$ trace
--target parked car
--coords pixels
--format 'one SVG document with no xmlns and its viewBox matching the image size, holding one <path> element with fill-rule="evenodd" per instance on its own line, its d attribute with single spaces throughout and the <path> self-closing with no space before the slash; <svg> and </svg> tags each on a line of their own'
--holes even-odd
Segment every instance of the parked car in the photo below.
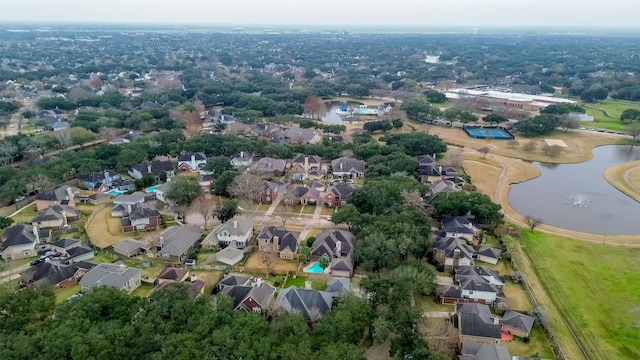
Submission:
<svg viewBox="0 0 640 360">
<path fill-rule="evenodd" d="M 40 258 L 36 260 L 35 260 L 31 262 L 30 261 L 30 266 L 34 266 L 46 260 L 44 259 L 46 258 Z"/>
<path fill-rule="evenodd" d="M 19 202 L 25 199 L 25 196 L 20 196 L 16 198 L 15 197 L 15 202 Z"/>
</svg>

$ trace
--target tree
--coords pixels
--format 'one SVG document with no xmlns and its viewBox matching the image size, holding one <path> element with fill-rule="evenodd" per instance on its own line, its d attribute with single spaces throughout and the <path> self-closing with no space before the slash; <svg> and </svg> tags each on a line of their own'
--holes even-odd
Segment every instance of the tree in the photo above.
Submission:
<svg viewBox="0 0 640 360">
<path fill-rule="evenodd" d="M 537 147 L 537 146 L 536 142 L 532 141 L 529 141 L 523 145 L 522 149 L 526 152 L 530 152 L 534 151 Z"/>
<path fill-rule="evenodd" d="M 220 174 L 212 181 L 211 188 L 212 192 L 216 195 L 223 196 L 227 196 L 230 194 L 226 191 L 233 182 L 235 178 L 239 173 L 232 171 L 225 171 Z"/>
<path fill-rule="evenodd" d="M 318 261 L 321 268 L 323 268 L 322 269 L 324 273 L 325 269 L 329 267 L 331 261 L 327 254 L 323 254 L 319 259 Z"/>
<path fill-rule="evenodd" d="M 232 196 L 236 198 L 242 198 L 248 200 L 255 200 L 258 192 L 263 181 L 259 176 L 249 173 L 236 176 L 227 189 L 227 192 Z"/>
<path fill-rule="evenodd" d="M 552 115 L 548 114 L 541 114 L 526 121 L 521 121 L 516 124 L 516 129 L 520 132 L 527 136 L 535 136 L 546 135 L 551 133 L 556 130 L 559 124 L 559 120 L 557 116 Z"/>
<path fill-rule="evenodd" d="M 72 144 L 77 145 L 81 145 L 89 142 L 96 141 L 97 135 L 89 130 L 79 127 L 73 127 L 69 129 L 69 137 Z"/>
<path fill-rule="evenodd" d="M 506 122 L 509 120 L 504 116 L 499 114 L 493 113 L 484 117 L 483 120 L 485 122 L 498 124 L 499 123 Z"/>
<path fill-rule="evenodd" d="M 572 129 L 576 129 L 580 127 L 580 122 L 577 118 L 567 115 L 562 115 L 560 116 L 559 117 L 559 127 L 561 127 L 566 130 Z"/>
<path fill-rule="evenodd" d="M 314 119 L 320 119 L 327 114 L 327 110 L 326 106 L 324 102 L 320 97 L 313 95 L 309 95 L 305 100 L 303 114 L 307 115 Z"/>
<path fill-rule="evenodd" d="M 140 179 L 136 179 L 135 182 L 136 189 L 141 190 L 145 189 L 155 184 L 156 180 L 153 174 L 151 173 L 145 173 Z"/>
<path fill-rule="evenodd" d="M 216 217 L 223 223 L 231 219 L 238 214 L 238 206 L 236 201 L 232 199 L 226 199 L 223 204 L 220 208 L 216 210 Z"/>
<path fill-rule="evenodd" d="M 442 161 L 443 163 L 453 167 L 461 167 L 464 159 L 463 158 L 462 149 L 455 147 L 447 150 Z"/>
<path fill-rule="evenodd" d="M 203 217 L 204 223 L 204 228 L 206 231 L 208 221 L 215 211 L 217 205 L 217 201 L 213 196 L 205 194 L 201 194 L 199 197 L 194 200 L 191 206 L 192 210 L 198 213 Z"/>
<path fill-rule="evenodd" d="M 486 156 L 490 151 L 489 147 L 482 147 L 484 148 L 480 148 L 478 151 L 483 154 L 483 158 L 487 157 Z"/>
<path fill-rule="evenodd" d="M 211 171 L 216 175 L 222 174 L 225 171 L 233 170 L 232 169 L 231 163 L 229 158 L 225 156 L 216 156 L 208 158 L 205 166 L 205 170 Z"/>
<path fill-rule="evenodd" d="M 640 122 L 629 124 L 626 130 L 627 135 L 631 136 L 634 141 L 640 136 Z"/>
<path fill-rule="evenodd" d="M 525 218 L 526 222 L 530 229 L 531 230 L 533 230 L 538 226 L 542 224 L 543 224 L 543 220 L 541 218 L 532 216 L 530 215 L 526 215 Z"/>
<path fill-rule="evenodd" d="M 434 103 L 445 103 L 447 102 L 446 95 L 436 90 L 426 89 L 423 93 L 429 102 Z"/>
<path fill-rule="evenodd" d="M 348 226 L 348 230 L 351 231 L 355 223 L 359 222 L 360 218 L 360 214 L 358 210 L 355 205 L 351 204 L 347 204 L 339 209 L 332 215 L 332 222 L 336 224 L 345 224 Z"/>
<path fill-rule="evenodd" d="M 638 122 L 640 121 L 640 110 L 636 109 L 627 109 L 622 112 L 622 113 L 620 117 L 620 121 L 623 123 L 627 123 Z"/>
<path fill-rule="evenodd" d="M 545 144 L 542 149 L 543 153 L 544 153 L 549 156 L 554 157 L 558 156 L 562 150 L 562 149 L 563 148 L 558 145 L 551 145 Z"/>
<path fill-rule="evenodd" d="M 177 176 L 172 179 L 168 192 L 166 192 L 165 197 L 178 205 L 188 206 L 202 193 L 202 189 L 195 179 L 181 176 Z"/>
<path fill-rule="evenodd" d="M 309 246 L 303 245 L 299 247 L 298 254 L 298 259 L 301 264 L 303 264 L 307 262 L 310 258 L 311 254 L 311 249 Z"/>
<path fill-rule="evenodd" d="M 278 257 L 278 253 L 274 250 L 269 248 L 266 248 L 261 251 L 260 252 L 261 260 L 266 269 L 266 274 L 267 278 L 268 278 L 276 262 Z"/>
<path fill-rule="evenodd" d="M 420 132 L 396 134 L 387 135 L 383 138 L 381 140 L 386 142 L 387 145 L 397 145 L 404 149 L 407 155 L 414 156 L 428 154 L 437 154 L 445 152 L 447 148 L 446 144 L 438 137 L 434 135 L 431 135 Z"/>
<path fill-rule="evenodd" d="M 12 218 L 6 217 L 0 217 L 0 229 L 4 229 L 10 226 L 14 223 L 14 220 Z"/>
</svg>

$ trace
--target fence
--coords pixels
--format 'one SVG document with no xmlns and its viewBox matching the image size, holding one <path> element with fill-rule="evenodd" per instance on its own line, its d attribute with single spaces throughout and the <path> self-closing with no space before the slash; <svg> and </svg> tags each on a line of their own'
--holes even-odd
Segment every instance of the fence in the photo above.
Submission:
<svg viewBox="0 0 640 360">
<path fill-rule="evenodd" d="M 104 203 L 96 206 L 93 210 L 91 214 L 87 220 L 84 227 L 86 233 L 87 231 L 87 229 L 93 220 L 94 217 L 98 212 L 111 205 L 111 202 L 107 202 L 109 203 Z"/>
</svg>

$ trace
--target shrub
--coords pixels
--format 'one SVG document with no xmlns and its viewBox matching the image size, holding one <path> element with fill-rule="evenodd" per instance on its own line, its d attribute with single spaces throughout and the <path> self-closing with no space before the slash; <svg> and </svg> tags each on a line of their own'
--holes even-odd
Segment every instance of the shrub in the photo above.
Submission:
<svg viewBox="0 0 640 360">
<path fill-rule="evenodd" d="M 309 237 L 306 241 L 306 245 L 309 247 L 311 247 L 314 242 L 315 242 L 316 238 L 312 236 L 313 237 Z"/>
<path fill-rule="evenodd" d="M 537 146 L 537 145 L 534 141 L 530 141 L 526 143 L 525 143 L 522 148 L 524 151 L 529 152 L 536 150 Z"/>
</svg>

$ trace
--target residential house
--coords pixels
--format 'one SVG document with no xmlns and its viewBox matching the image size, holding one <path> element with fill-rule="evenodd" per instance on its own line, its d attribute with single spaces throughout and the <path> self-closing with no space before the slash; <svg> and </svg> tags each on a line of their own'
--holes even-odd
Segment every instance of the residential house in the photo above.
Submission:
<svg viewBox="0 0 640 360">
<path fill-rule="evenodd" d="M 259 185 L 255 198 L 256 202 L 264 204 L 269 204 L 278 197 L 278 192 L 282 191 L 285 187 L 284 183 L 279 181 L 277 182 L 265 180 Z"/>
<path fill-rule="evenodd" d="M 190 251 L 194 249 L 202 234 L 200 227 L 195 225 L 184 225 L 182 226 L 173 226 L 163 231 L 160 235 L 160 242 L 158 256 L 164 259 L 169 259 L 175 261 L 184 261 Z"/>
<path fill-rule="evenodd" d="M 81 277 L 96 265 L 92 263 L 83 261 L 66 264 L 55 260 L 47 259 L 30 267 L 20 274 L 20 286 L 36 289 L 40 289 L 44 287 L 50 288 L 55 291 L 71 286 L 77 283 Z"/>
<path fill-rule="evenodd" d="M 307 128 L 289 128 L 284 131 L 283 136 L 287 140 L 290 145 L 296 145 L 317 144 L 322 142 L 322 133 L 316 130 Z"/>
<path fill-rule="evenodd" d="M 359 187 L 353 184 L 347 183 L 336 183 L 328 188 L 324 197 L 324 202 L 325 206 L 332 208 L 336 208 L 341 207 L 346 205 L 348 201 L 354 190 L 355 190 Z"/>
<path fill-rule="evenodd" d="M 243 250 L 229 246 L 216 253 L 216 261 L 229 265 L 234 265 L 239 262 L 243 259 L 245 254 Z"/>
<path fill-rule="evenodd" d="M 121 176 L 116 172 L 112 170 L 104 170 L 106 171 L 87 173 L 89 174 L 82 174 L 78 176 L 80 186 L 88 190 L 99 192 L 105 192 L 112 188 L 114 181 L 121 180 Z"/>
<path fill-rule="evenodd" d="M 325 190 L 325 185 L 322 183 L 318 181 L 312 181 L 307 184 L 307 186 L 310 188 L 315 190 L 319 192 L 324 192 Z"/>
<path fill-rule="evenodd" d="M 224 130 L 224 133 L 227 134 L 240 135 L 244 135 L 252 133 L 252 129 L 249 125 L 237 122 L 234 123 L 228 124 L 227 124 Z"/>
<path fill-rule="evenodd" d="M 63 238 L 50 244 L 50 249 L 56 251 L 62 254 L 62 257 L 64 257 L 66 262 L 71 263 L 83 262 L 88 261 L 94 258 L 94 251 L 90 247 L 81 245 L 79 240 L 67 238 Z"/>
<path fill-rule="evenodd" d="M 235 117 L 232 115 L 225 114 L 221 114 L 218 119 L 218 122 L 222 124 L 230 124 L 235 123 Z"/>
<path fill-rule="evenodd" d="M 251 313 L 265 313 L 275 293 L 275 289 L 260 278 L 253 277 L 249 279 L 249 283 L 246 285 L 234 285 L 226 286 L 222 289 L 221 293 L 231 297 L 234 305 L 234 310 L 239 310 Z"/>
<path fill-rule="evenodd" d="M 499 322 L 499 318 L 491 312 L 488 306 L 484 304 L 472 303 L 457 303 L 455 312 L 451 317 L 451 323 L 459 330 L 459 338 L 461 343 L 470 342 L 492 344 L 500 344 L 501 338 L 501 326 Z"/>
<path fill-rule="evenodd" d="M 336 178 L 349 178 L 364 177 L 366 163 L 364 161 L 353 158 L 347 157 L 341 157 L 331 161 L 332 174 Z"/>
<path fill-rule="evenodd" d="M 498 289 L 502 289 L 505 283 L 505 278 L 496 271 L 482 266 L 476 266 L 472 265 L 470 266 L 460 266 L 455 269 L 455 280 L 459 283 L 470 277 L 471 278 L 476 279 L 480 278 L 494 286 Z"/>
<path fill-rule="evenodd" d="M 244 172 L 245 171 L 249 169 L 252 164 L 253 160 L 253 154 L 247 153 L 243 151 L 242 151 L 237 155 L 232 157 L 230 161 L 231 161 L 231 166 L 236 170 Z"/>
<path fill-rule="evenodd" d="M 250 277 L 242 274 L 230 273 L 225 276 L 218 282 L 217 287 L 218 291 L 222 291 L 225 287 L 230 286 L 242 285 L 246 285 L 250 282 Z"/>
<path fill-rule="evenodd" d="M 151 195 L 140 192 L 135 192 L 131 194 L 124 194 L 120 195 L 113 199 L 113 204 L 117 206 L 120 205 L 131 205 L 140 204 L 144 203 L 147 199 L 147 197 L 154 197 Z M 112 214 L 112 216 L 118 216 Z M 115 211 L 115 206 L 114 209 Z"/>
<path fill-rule="evenodd" d="M 202 174 L 198 176 L 197 180 L 204 194 L 208 194 L 210 193 L 211 185 L 212 180 L 214 180 L 214 175 L 212 174 Z"/>
<path fill-rule="evenodd" d="M 79 189 L 77 188 L 66 185 L 62 185 L 55 188 L 49 193 L 42 192 L 36 193 L 36 207 L 38 211 L 42 211 L 48 208 L 53 205 L 64 205 L 75 206 L 75 198 L 79 193 Z"/>
<path fill-rule="evenodd" d="M 477 236 L 480 234 L 481 230 L 479 226 L 468 219 L 461 216 L 457 216 L 453 217 L 446 218 L 442 220 L 442 230 L 446 232 L 446 236 L 461 239 L 463 238 L 472 242 L 473 244 L 477 240 Z"/>
<path fill-rule="evenodd" d="M 307 187 L 301 185 L 293 184 L 288 186 L 285 192 L 283 202 L 284 200 L 285 205 L 292 206 L 298 204 L 316 204 L 320 199 L 320 192 L 312 188 Z"/>
<path fill-rule="evenodd" d="M 281 125 L 272 123 L 260 123 L 251 125 L 251 131 L 261 140 L 271 141 L 271 139 L 283 137 L 284 129 Z"/>
<path fill-rule="evenodd" d="M 523 338 L 527 338 L 529 335 L 534 324 L 534 318 L 528 315 L 509 310 L 502 316 L 502 317 L 499 321 L 502 327 L 502 331 L 509 334 Z"/>
<path fill-rule="evenodd" d="M 294 259 L 297 257 L 297 253 L 299 246 L 299 240 L 300 232 L 287 231 L 284 227 L 268 226 L 264 226 L 257 235 L 257 239 L 260 251 L 272 251 L 277 252 L 282 259 Z"/>
<path fill-rule="evenodd" d="M 130 238 L 121 241 L 113 245 L 114 252 L 127 257 L 132 257 L 147 253 L 150 248 L 147 244 Z"/>
<path fill-rule="evenodd" d="M 181 153 L 178 157 L 177 168 L 179 172 L 195 172 L 203 170 L 206 164 L 207 158 L 203 153 Z"/>
<path fill-rule="evenodd" d="M 488 247 L 481 247 L 474 253 L 476 260 L 487 263 L 493 264 L 497 264 L 500 259 L 501 254 L 502 250 L 500 249 Z"/>
<path fill-rule="evenodd" d="M 506 346 L 497 344 L 469 342 L 461 342 L 460 351 L 460 355 L 458 356 L 458 360 L 513 360 Z"/>
<path fill-rule="evenodd" d="M 164 157 L 157 157 L 150 161 L 145 161 L 139 164 L 134 166 L 128 170 L 128 174 L 135 179 L 139 179 L 148 173 L 154 176 L 158 180 L 164 181 L 169 178 L 175 175 L 175 172 L 173 166 L 168 158 Z"/>
<path fill-rule="evenodd" d="M 143 272 L 141 269 L 133 268 L 129 268 L 125 265 L 119 262 L 117 263 L 105 263 L 99 264 L 90 270 L 81 278 L 80 283 L 82 289 L 86 291 L 101 286 L 109 286 L 124 291 L 129 294 L 138 288 L 141 284 L 141 280 Z"/>
<path fill-rule="evenodd" d="M 351 294 L 351 286 L 349 278 L 344 278 L 330 277 L 327 282 L 327 287 L 325 291 L 332 293 L 334 297 L 339 296 L 343 294 Z"/>
<path fill-rule="evenodd" d="M 164 203 L 168 203 L 168 199 L 166 199 L 165 195 L 169 190 L 171 186 L 171 181 L 164 183 L 156 186 L 154 191 L 155 197 L 158 200 Z"/>
<path fill-rule="evenodd" d="M 276 309 L 280 308 L 289 313 L 297 312 L 310 321 L 315 321 L 331 309 L 333 300 L 332 294 L 330 292 L 314 290 L 302 289 L 292 286 L 279 291 L 275 304 Z"/>
<path fill-rule="evenodd" d="M 457 184 L 450 180 L 444 179 L 440 179 L 432 182 L 429 191 L 430 195 L 425 197 L 426 204 L 432 204 L 434 200 L 441 196 L 445 196 L 449 193 L 461 191 L 461 188 L 457 186 Z"/>
<path fill-rule="evenodd" d="M 441 174 L 439 170 L 436 165 L 436 159 L 435 154 L 433 156 L 427 155 L 422 155 L 416 156 L 418 163 L 417 176 L 420 181 L 425 182 L 432 182 L 441 179 Z"/>
<path fill-rule="evenodd" d="M 311 259 L 316 261 L 321 257 L 325 255 L 331 259 L 329 269 L 329 275 L 336 277 L 351 277 L 354 267 L 352 258 L 354 250 L 355 236 L 353 233 L 344 230 L 330 229 L 326 229 L 317 235 L 311 247 Z"/>
<path fill-rule="evenodd" d="M 79 247 L 81 246 L 81 242 L 79 240 L 75 239 L 68 238 L 65 238 L 58 240 L 50 244 L 50 249 L 54 251 L 56 251 L 62 254 L 64 254 L 69 250 L 73 248 Z"/>
<path fill-rule="evenodd" d="M 253 235 L 253 220 L 246 217 L 240 216 L 227 221 L 219 226 L 208 235 L 202 242 L 202 247 L 206 249 L 212 249 L 218 247 L 218 246 L 222 248 L 230 247 L 238 249 L 244 249 L 247 244 L 251 239 Z"/>
<path fill-rule="evenodd" d="M 30 224 L 19 224 L 12 227 L 5 229 L 2 238 L 2 244 L 0 247 L 0 257 L 4 260 L 14 260 L 28 258 L 37 255 L 38 246 L 49 241 L 51 236 L 51 229 L 41 229 Z"/>
<path fill-rule="evenodd" d="M 290 172 L 292 180 L 296 181 L 300 181 L 305 179 L 316 180 L 322 179 L 326 174 L 326 165 L 323 169 L 322 159 L 318 156 L 312 155 L 299 155 L 292 160 Z"/>
<path fill-rule="evenodd" d="M 159 282 L 178 282 L 185 281 L 189 276 L 189 269 L 171 267 L 167 267 L 158 275 L 157 280 Z"/>
<path fill-rule="evenodd" d="M 466 303 L 471 302 L 485 304 L 493 304 L 496 300 L 505 298 L 502 289 L 504 285 L 504 278 L 494 271 L 480 266 L 461 266 L 456 269 L 454 280 L 457 285 L 448 285 L 437 289 L 438 296 L 441 302 L 447 304 L 462 302 Z"/>
<path fill-rule="evenodd" d="M 121 205 L 114 207 L 114 211 L 117 208 L 123 207 L 122 214 L 121 226 L 123 233 L 151 230 L 161 225 L 162 221 L 160 212 L 152 205 L 145 205 L 137 203 L 133 205 Z M 112 216 L 114 213 L 112 209 Z"/>
<path fill-rule="evenodd" d="M 75 221 L 80 219 L 80 212 L 77 208 L 67 205 L 53 205 L 43 211 L 42 211 L 31 220 L 31 224 L 43 228 L 60 229 L 64 227 L 70 222 Z"/>
<path fill-rule="evenodd" d="M 473 265 L 473 256 L 474 250 L 472 246 L 468 245 L 466 241 L 452 237 L 443 237 L 436 240 L 433 245 L 434 259 L 444 266 L 444 271 L 450 271 L 459 266 Z"/>
<path fill-rule="evenodd" d="M 286 160 L 281 159 L 277 159 L 269 157 L 264 157 L 259 160 L 255 163 L 253 167 L 253 171 L 259 174 L 264 175 L 271 175 L 275 177 L 280 177 L 284 175 L 286 170 Z"/>
</svg>

